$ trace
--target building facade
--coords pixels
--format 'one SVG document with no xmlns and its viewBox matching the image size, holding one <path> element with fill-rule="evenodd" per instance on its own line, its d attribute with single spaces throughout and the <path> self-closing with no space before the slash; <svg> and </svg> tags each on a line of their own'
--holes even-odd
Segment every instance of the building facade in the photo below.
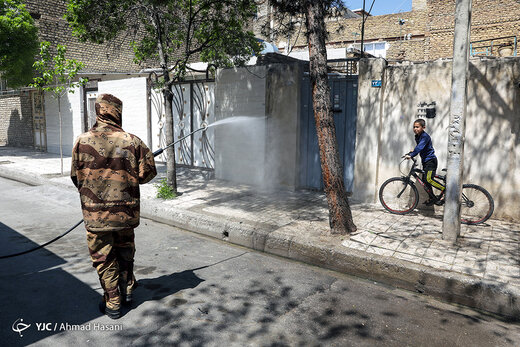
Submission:
<svg viewBox="0 0 520 347">
<path fill-rule="evenodd" d="M 412 11 L 366 17 L 364 32 L 364 50 L 377 57 L 382 57 L 389 61 L 426 61 L 452 57 L 454 24 L 455 0 L 413 0 Z M 516 42 L 520 31 L 520 2 L 515 0 L 472 0 L 471 36 L 472 46 L 472 55 L 504 56 L 514 55 Z M 360 48 L 363 18 L 357 14 L 353 16 L 351 11 L 344 15 L 327 19 L 326 26 L 329 34 L 327 43 L 329 59 L 345 57 L 347 48 Z M 305 36 L 297 23 L 295 33 L 289 37 L 270 37 L 280 51 L 298 58 L 308 59 L 308 48 Z M 261 22 L 269 19 L 269 11 L 261 7 L 258 18 Z M 509 47 L 512 49 L 500 49 Z"/>
<path fill-rule="evenodd" d="M 40 41 L 49 41 L 53 50 L 59 44 L 67 46 L 67 58 L 72 58 L 84 63 L 85 67 L 82 72 L 89 73 L 93 72 L 100 73 L 116 72 L 120 73 L 137 72 L 146 66 L 133 63 L 134 54 L 130 46 L 131 36 L 120 36 L 114 42 L 102 44 L 96 44 L 88 42 L 82 43 L 77 38 L 72 35 L 72 31 L 64 17 L 67 5 L 65 1 L 59 0 L 25 0 L 26 8 L 33 18 L 38 29 Z"/>
</svg>

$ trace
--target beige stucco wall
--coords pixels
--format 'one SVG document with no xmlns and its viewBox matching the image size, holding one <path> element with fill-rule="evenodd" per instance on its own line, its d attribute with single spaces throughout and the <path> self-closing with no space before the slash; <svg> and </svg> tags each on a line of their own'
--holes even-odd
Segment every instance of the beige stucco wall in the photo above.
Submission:
<svg viewBox="0 0 520 347">
<path fill-rule="evenodd" d="M 398 167 L 400 156 L 409 151 L 415 146 L 412 124 L 418 115 L 418 103 L 423 102 L 436 102 L 437 117 L 427 120 L 427 131 L 432 137 L 439 163 L 439 170 L 445 166 L 447 155 L 447 129 L 449 122 L 449 106 L 451 87 L 451 61 L 444 60 L 420 64 L 404 64 L 387 67 L 384 73 L 382 89 L 371 88 L 371 79 L 380 79 L 381 60 L 365 60 L 361 63 L 358 108 L 358 132 L 356 142 L 356 154 L 355 197 L 363 201 L 375 201 L 376 190 L 388 177 L 399 175 Z M 520 220 L 520 168 L 518 162 L 520 156 L 520 58 L 504 58 L 500 59 L 471 59 L 470 69 L 465 149 L 464 181 L 484 186 L 492 195 L 495 201 L 495 217 Z M 378 113 L 377 104 L 381 107 Z M 381 130 L 380 142 L 378 135 Z"/>
<path fill-rule="evenodd" d="M 215 90 L 215 117 L 217 121 L 233 117 L 250 117 L 246 120 L 215 126 L 215 174 L 217 178 L 239 183 L 251 184 L 266 189 L 281 187 L 292 189 L 296 188 L 298 173 L 298 124 L 301 71 L 298 64 L 273 64 L 266 66 L 260 66 L 219 70 L 216 77 Z"/>
</svg>

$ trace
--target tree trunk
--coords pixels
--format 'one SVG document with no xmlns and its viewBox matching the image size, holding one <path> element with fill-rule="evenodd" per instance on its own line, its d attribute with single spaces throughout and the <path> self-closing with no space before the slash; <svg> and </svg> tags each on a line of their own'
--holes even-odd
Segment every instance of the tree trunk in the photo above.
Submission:
<svg viewBox="0 0 520 347">
<path fill-rule="evenodd" d="M 62 124 L 61 105 L 61 98 L 58 94 L 57 102 L 58 101 L 59 124 L 59 144 L 60 156 L 61 172 L 62 177 L 64 173 L 63 170 L 63 159 L 62 140 Z"/>
<path fill-rule="evenodd" d="M 339 156 L 333 113 L 331 106 L 330 88 L 328 83 L 327 66 L 327 58 L 325 42 L 326 31 L 324 18 L 325 10 L 322 1 L 307 1 L 306 21 L 308 33 L 310 64 L 310 78 L 312 89 L 314 113 L 320 153 L 321 166 L 329 210 L 329 220 L 331 232 L 339 234 L 352 233 L 358 229 L 353 222 L 343 179 L 343 170 Z"/>
<path fill-rule="evenodd" d="M 172 103 L 173 99 L 173 95 L 171 91 L 168 83 L 169 79 L 168 70 L 164 71 L 165 75 L 165 80 L 166 84 L 162 91 L 165 109 L 165 137 L 167 145 L 171 144 L 174 140 L 173 121 Z M 177 193 L 176 171 L 175 154 L 175 146 L 171 146 L 166 150 L 167 164 L 166 162 L 167 172 L 167 184 L 172 188 L 175 193 Z"/>
<path fill-rule="evenodd" d="M 163 73 L 164 85 L 162 89 L 165 111 L 165 138 L 167 145 L 174 143 L 173 118 L 172 106 L 173 96 L 171 91 L 169 71 L 168 68 L 168 56 L 164 49 L 163 42 L 163 36 L 160 18 L 154 5 L 150 14 L 150 18 L 156 31 L 157 37 L 157 45 L 161 67 Z M 175 160 L 175 150 L 174 145 L 166 149 L 167 171 L 167 183 L 177 195 L 176 169 Z"/>
</svg>

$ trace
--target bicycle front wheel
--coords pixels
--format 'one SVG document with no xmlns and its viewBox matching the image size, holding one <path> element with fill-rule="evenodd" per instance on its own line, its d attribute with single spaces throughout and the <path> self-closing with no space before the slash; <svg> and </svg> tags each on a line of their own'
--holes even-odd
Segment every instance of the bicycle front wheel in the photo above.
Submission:
<svg viewBox="0 0 520 347">
<path fill-rule="evenodd" d="M 408 180 L 400 177 L 395 177 L 389 179 L 382 184 L 379 191 L 379 199 L 384 208 L 388 211 L 395 214 L 407 214 L 417 207 L 419 196 L 416 186 Z"/>
<path fill-rule="evenodd" d="M 490 218 L 494 210 L 494 202 L 489 192 L 480 186 L 472 184 L 464 184 L 462 188 L 461 201 L 461 223 L 472 225 L 483 223 Z"/>
</svg>

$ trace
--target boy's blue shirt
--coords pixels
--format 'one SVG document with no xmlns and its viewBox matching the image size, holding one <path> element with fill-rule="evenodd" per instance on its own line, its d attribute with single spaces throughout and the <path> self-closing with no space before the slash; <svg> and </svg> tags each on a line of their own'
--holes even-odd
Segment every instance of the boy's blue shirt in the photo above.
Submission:
<svg viewBox="0 0 520 347">
<path fill-rule="evenodd" d="M 415 138 L 417 145 L 413 151 L 408 154 L 412 157 L 414 157 L 418 154 L 420 154 L 421 160 L 423 164 L 428 161 L 436 158 L 434 149 L 432 143 L 431 137 L 427 133 L 423 131 L 420 135 L 416 135 Z"/>
</svg>

